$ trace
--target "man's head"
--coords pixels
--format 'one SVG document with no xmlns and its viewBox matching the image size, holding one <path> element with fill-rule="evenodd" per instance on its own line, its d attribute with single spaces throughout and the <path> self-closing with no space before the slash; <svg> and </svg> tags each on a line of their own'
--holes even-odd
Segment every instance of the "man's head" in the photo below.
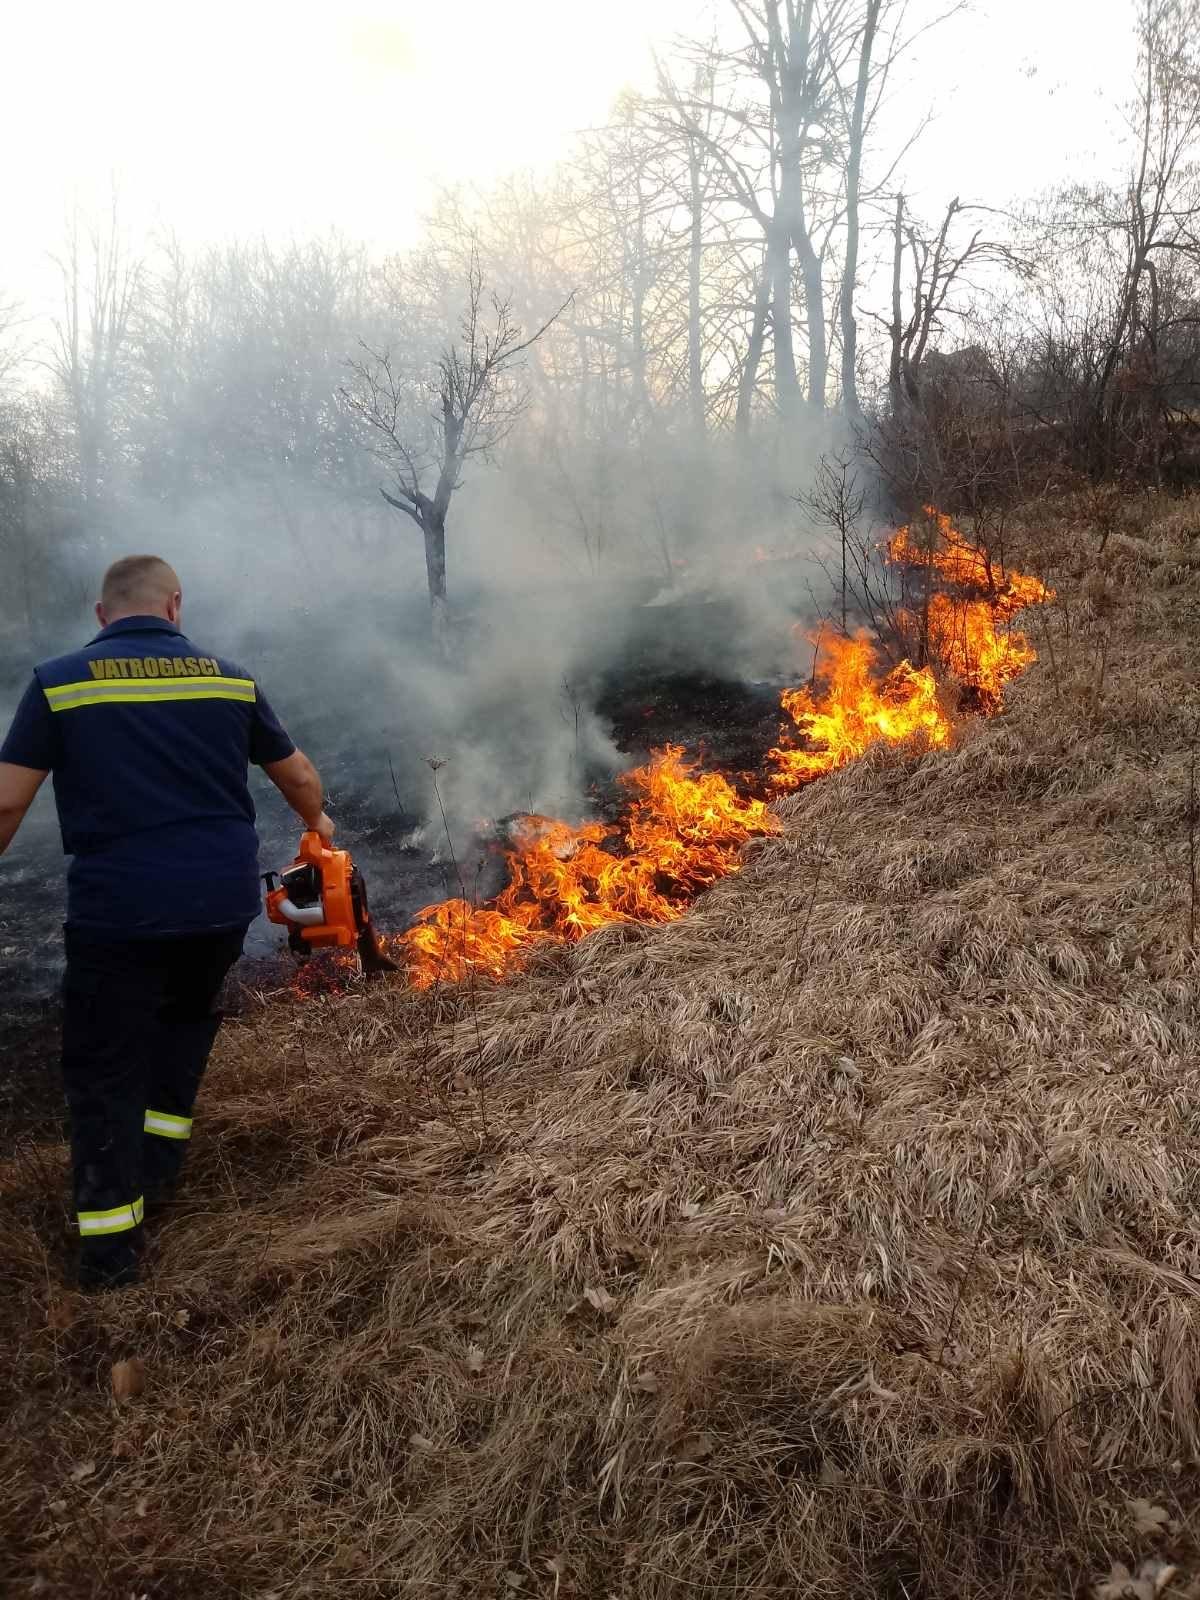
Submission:
<svg viewBox="0 0 1200 1600">
<path fill-rule="evenodd" d="M 152 555 L 135 555 L 120 559 L 109 567 L 103 578 L 100 598 L 95 607 L 96 615 L 102 627 L 131 616 L 157 616 L 177 625 L 180 619 L 182 601 L 180 580 L 172 567 L 160 558 Z"/>
</svg>

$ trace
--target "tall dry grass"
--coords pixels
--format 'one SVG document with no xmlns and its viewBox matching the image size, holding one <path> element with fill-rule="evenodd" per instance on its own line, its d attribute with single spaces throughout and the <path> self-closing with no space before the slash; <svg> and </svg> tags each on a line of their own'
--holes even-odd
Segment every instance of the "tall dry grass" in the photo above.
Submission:
<svg viewBox="0 0 1200 1600">
<path fill-rule="evenodd" d="M 13 1595 L 203 1597 L 583 1596 L 678 1597 L 888 1596 L 903 1600 L 1080 1593 L 1114 1563 L 1174 1558 L 1173 1595 L 1200 1571 L 1194 1534 L 1200 1452 L 1200 1055 L 1196 954 L 1189 946 L 1188 777 L 1200 706 L 1200 506 L 1148 501 L 1137 527 L 1100 540 L 1067 504 L 1026 518 L 1025 553 L 1063 597 L 1032 629 L 1043 655 L 999 720 L 967 726 L 953 752 L 878 754 L 782 803 L 786 828 L 672 927 L 613 930 L 543 956 L 525 978 L 474 996 L 387 991 L 258 1012 L 226 1031 L 202 1100 L 188 1202 L 156 1235 L 151 1282 L 128 1295 L 85 1301 L 66 1290 L 62 1151 L 30 1150 L 4 1170 L 4 1303 L 2 1577 Z M 134 1354 L 145 1363 L 145 1390 L 120 1404 L 110 1394 L 111 1363 Z"/>
</svg>

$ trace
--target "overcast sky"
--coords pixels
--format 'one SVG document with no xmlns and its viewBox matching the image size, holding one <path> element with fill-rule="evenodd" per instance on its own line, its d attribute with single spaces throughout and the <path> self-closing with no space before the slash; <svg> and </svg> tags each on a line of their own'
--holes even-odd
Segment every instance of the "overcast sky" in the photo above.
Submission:
<svg viewBox="0 0 1200 1600">
<path fill-rule="evenodd" d="M 440 179 L 484 181 L 510 168 L 548 164 L 567 147 L 573 129 L 601 121 L 620 87 L 648 82 L 648 49 L 681 30 L 701 34 L 711 5 L 668 0 L 367 0 L 211 0 L 187 7 L 175 0 L 27 0 L 23 12 L 5 19 L 6 72 L 0 126 L 5 165 L 0 285 L 37 303 L 54 285 L 45 263 L 75 194 L 86 206 L 119 182 L 123 214 L 139 227 L 169 222 L 190 242 L 263 232 L 274 238 L 338 227 L 383 249 L 412 242 L 433 183 Z M 937 118 L 908 162 L 912 192 L 933 212 L 954 194 L 999 205 L 1070 175 L 1104 173 L 1115 159 L 1118 102 L 1127 94 L 1133 62 L 1130 0 L 981 0 L 921 42 L 906 70 L 906 91 L 891 107 L 898 128 L 932 107 Z M 914 14 L 931 15 L 937 0 L 913 0 Z"/>
</svg>

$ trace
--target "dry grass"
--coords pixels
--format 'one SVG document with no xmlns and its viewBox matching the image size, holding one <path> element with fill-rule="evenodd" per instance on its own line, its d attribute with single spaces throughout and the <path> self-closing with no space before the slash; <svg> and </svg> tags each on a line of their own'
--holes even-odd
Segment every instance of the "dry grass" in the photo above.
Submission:
<svg viewBox="0 0 1200 1600">
<path fill-rule="evenodd" d="M 876 757 L 783 803 L 786 828 L 675 926 L 599 934 L 505 987 L 467 997 L 381 993 L 262 1012 L 227 1030 L 202 1100 L 189 1209 L 159 1233 L 148 1288 L 89 1302 L 62 1289 L 62 1152 L 40 1149 L 6 1170 L 0 1323 L 14 1338 L 0 1396 L 16 1420 L 4 1442 L 1 1582 L 15 1595 L 333 1597 L 452 1596 L 952 1597 L 1071 1594 L 1118 1561 L 1170 1554 L 1192 1575 L 1200 1434 L 1200 1038 L 1195 954 L 1188 948 L 1188 774 L 1200 702 L 1200 516 L 1194 503 L 1147 503 L 1138 531 L 1113 534 L 1103 554 L 1068 505 L 1026 530 L 1026 545 L 1064 597 L 1032 630 L 1044 656 L 997 721 L 971 726 L 951 754 Z M 146 1362 L 145 1393 L 118 1406 L 108 1393 L 111 1362 L 133 1353 Z M 1137 1497 L 1163 1508 L 1174 1529 L 1138 1528 Z"/>
</svg>

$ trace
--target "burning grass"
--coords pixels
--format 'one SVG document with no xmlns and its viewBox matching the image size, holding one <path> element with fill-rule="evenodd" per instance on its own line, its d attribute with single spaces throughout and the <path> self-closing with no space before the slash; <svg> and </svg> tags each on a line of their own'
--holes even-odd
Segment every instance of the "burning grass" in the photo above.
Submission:
<svg viewBox="0 0 1200 1600">
<path fill-rule="evenodd" d="M 574 941 L 613 923 L 664 923 L 682 915 L 693 895 L 736 868 L 738 852 L 747 839 L 776 831 L 778 825 L 762 800 L 740 798 L 721 775 L 700 772 L 696 763 L 685 761 L 682 748 L 670 746 L 620 780 L 634 797 L 620 833 L 600 823 L 577 826 L 542 817 L 525 817 L 508 856 L 510 884 L 492 905 L 478 908 L 458 898 L 426 908 L 399 944 L 411 980 L 419 989 L 462 980 L 472 972 L 501 978 L 522 962 L 532 944 L 546 940 Z M 604 847 L 619 840 L 619 853 Z"/>
<path fill-rule="evenodd" d="M 953 749 L 882 745 L 780 803 L 781 834 L 758 838 L 688 916 L 654 926 L 616 924 L 577 944 L 542 944 L 506 984 L 419 993 L 398 986 L 256 1015 L 226 1030 L 199 1109 L 189 1202 L 155 1234 L 152 1281 L 128 1295 L 86 1303 L 62 1289 L 63 1152 L 40 1148 L 5 1170 L 6 1409 L 3 1573 L 12 1592 L 75 1597 L 564 1595 L 749 1600 L 808 1594 L 940 1600 L 1081 1592 L 1114 1563 L 1169 1556 L 1194 1577 L 1200 1323 L 1197 967 L 1188 934 L 1200 609 L 1196 512 L 1185 504 L 1092 562 L 1084 526 L 1055 523 L 1042 550 L 1062 598 L 1033 613 L 1041 663 L 1010 690 L 1006 717 L 971 723 Z M 143 1393 L 114 1401 L 110 1366 L 134 1354 L 146 1363 Z"/>
<path fill-rule="evenodd" d="M 509 885 L 496 901 L 481 908 L 460 897 L 427 907 L 393 947 L 414 986 L 425 989 L 477 975 L 500 978 L 518 969 L 540 941 L 576 941 L 613 923 L 664 923 L 681 916 L 695 894 L 736 868 L 739 849 L 750 839 L 776 831 L 776 821 L 759 798 L 741 799 L 725 778 L 684 760 L 682 747 L 669 746 L 620 780 L 634 797 L 621 829 L 528 816 L 508 851 Z M 919 618 L 901 609 L 897 622 L 971 699 L 974 709 L 993 713 L 1001 708 L 1004 688 L 1038 657 L 1026 638 L 1010 628 L 1017 612 L 1053 597 L 1041 580 L 1010 571 L 964 538 L 948 519 L 929 507 L 920 536 L 902 527 L 886 545 L 886 560 L 901 571 L 921 570 L 946 588 L 926 587 Z M 771 789 L 786 792 L 860 758 L 875 745 L 919 744 L 940 749 L 950 744 L 954 727 L 931 663 L 915 669 L 907 658 L 888 670 L 874 642 L 864 633 L 855 638 L 818 636 L 813 686 L 785 691 L 780 706 L 793 725 L 781 748 L 772 750 Z"/>
</svg>

